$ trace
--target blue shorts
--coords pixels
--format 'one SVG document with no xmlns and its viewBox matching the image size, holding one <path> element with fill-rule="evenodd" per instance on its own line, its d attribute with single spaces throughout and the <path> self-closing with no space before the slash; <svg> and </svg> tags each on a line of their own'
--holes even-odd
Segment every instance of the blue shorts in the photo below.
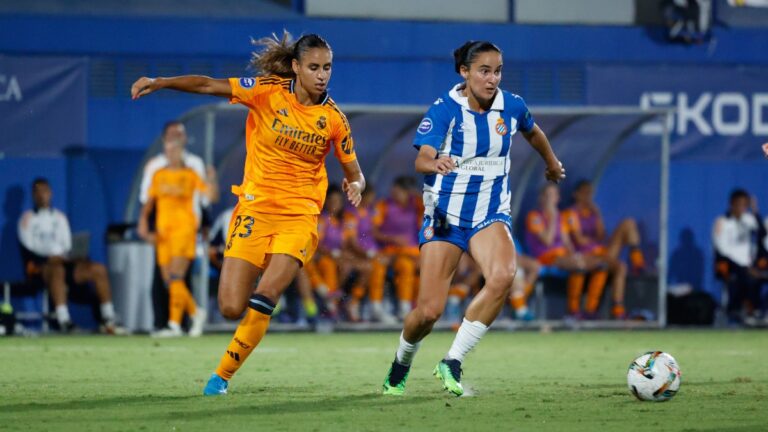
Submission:
<svg viewBox="0 0 768 432">
<path fill-rule="evenodd" d="M 436 226 L 432 217 L 425 215 L 423 225 L 419 232 L 419 246 L 436 241 L 444 241 L 455 245 L 465 252 L 468 252 L 470 239 L 481 230 L 496 222 L 500 222 L 506 225 L 510 233 L 512 232 L 512 220 L 510 215 L 506 214 L 496 214 L 489 217 L 473 228 L 464 228 L 453 225 Z"/>
</svg>

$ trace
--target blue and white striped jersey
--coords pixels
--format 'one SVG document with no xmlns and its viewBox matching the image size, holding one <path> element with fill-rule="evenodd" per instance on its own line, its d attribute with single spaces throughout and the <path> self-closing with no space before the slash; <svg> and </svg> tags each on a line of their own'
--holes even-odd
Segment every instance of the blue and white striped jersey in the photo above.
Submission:
<svg viewBox="0 0 768 432">
<path fill-rule="evenodd" d="M 425 176 L 423 195 L 426 215 L 437 221 L 445 221 L 451 225 L 467 228 L 474 228 L 492 215 L 510 213 L 509 156 L 512 137 L 517 130 L 530 131 L 534 126 L 534 121 L 523 99 L 517 95 L 498 89 L 490 110 L 482 114 L 471 111 L 466 98 L 459 93 L 460 84 L 435 101 L 418 127 L 414 143 L 417 148 L 426 145 L 436 148 L 440 155 L 448 155 L 457 163 L 457 168 L 448 175 L 433 174 Z"/>
</svg>

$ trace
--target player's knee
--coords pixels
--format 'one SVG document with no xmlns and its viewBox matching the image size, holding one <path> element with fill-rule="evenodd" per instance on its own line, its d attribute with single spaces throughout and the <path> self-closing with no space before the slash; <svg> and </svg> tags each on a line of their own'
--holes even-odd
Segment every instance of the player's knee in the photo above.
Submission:
<svg viewBox="0 0 768 432">
<path fill-rule="evenodd" d="M 503 295 L 505 293 L 511 288 L 516 272 L 516 265 L 510 265 L 494 268 L 486 279 L 486 287 L 493 291 L 497 291 L 499 295 Z"/>
<path fill-rule="evenodd" d="M 442 315 L 443 310 L 437 306 L 431 305 L 425 305 L 422 307 L 418 307 L 420 320 L 422 325 L 429 325 L 433 324 L 439 320 Z"/>
<path fill-rule="evenodd" d="M 637 231 L 637 224 L 634 218 L 627 218 L 622 221 L 621 226 L 626 230 L 633 231 Z"/>
<path fill-rule="evenodd" d="M 220 312 L 225 318 L 233 320 L 240 318 L 246 307 L 246 303 L 236 297 L 237 296 L 227 295 L 227 290 L 220 288 L 218 298 L 219 308 Z"/>
<path fill-rule="evenodd" d="M 238 304 L 234 302 L 221 302 L 221 300 L 219 304 L 220 313 L 227 319 L 234 320 L 239 319 L 244 311 L 246 306 Z"/>
</svg>

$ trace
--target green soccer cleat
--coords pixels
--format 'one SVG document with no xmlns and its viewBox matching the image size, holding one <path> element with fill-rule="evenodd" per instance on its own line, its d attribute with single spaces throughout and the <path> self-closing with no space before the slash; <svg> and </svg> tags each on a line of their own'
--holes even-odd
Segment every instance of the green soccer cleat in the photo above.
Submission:
<svg viewBox="0 0 768 432">
<path fill-rule="evenodd" d="M 444 359 L 437 364 L 433 372 L 434 376 L 442 381 L 443 388 L 456 396 L 461 396 L 464 392 L 462 385 L 460 382 L 462 370 L 461 369 L 461 361 L 450 359 Z"/>
<path fill-rule="evenodd" d="M 406 381 L 411 367 L 402 365 L 395 360 L 392 364 L 383 384 L 383 394 L 386 395 L 402 396 L 404 394 Z"/>
</svg>

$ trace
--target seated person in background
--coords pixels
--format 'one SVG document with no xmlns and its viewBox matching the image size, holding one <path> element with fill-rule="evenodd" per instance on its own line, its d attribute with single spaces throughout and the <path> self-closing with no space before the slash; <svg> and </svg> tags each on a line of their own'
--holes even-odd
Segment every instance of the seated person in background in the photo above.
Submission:
<svg viewBox="0 0 768 432">
<path fill-rule="evenodd" d="M 457 331 L 461 324 L 464 315 L 464 311 L 462 306 L 465 300 L 479 291 L 482 287 L 482 272 L 470 255 L 466 253 L 463 253 L 457 266 L 452 283 L 449 290 L 446 303 L 445 320 L 452 323 L 452 327 Z"/>
<path fill-rule="evenodd" d="M 518 251 L 517 256 L 517 273 L 513 281 L 513 286 L 510 295 L 509 301 L 516 317 L 514 318 L 525 321 L 530 321 L 534 319 L 534 315 L 530 311 L 527 306 L 527 302 L 533 290 L 541 269 L 541 265 L 537 260 Z"/>
<path fill-rule="evenodd" d="M 395 280 L 396 296 L 399 301 L 398 315 L 402 320 L 411 310 L 417 284 L 418 261 L 419 257 L 418 235 L 422 220 L 424 207 L 421 196 L 414 191 L 415 181 L 412 177 L 400 176 L 395 179 L 391 188 L 389 197 L 377 202 L 373 233 L 375 238 L 382 247 L 381 251 L 382 255 L 392 262 L 395 274 Z M 371 284 L 380 283 L 372 281 Z"/>
<path fill-rule="evenodd" d="M 715 251 L 715 268 L 717 277 L 726 284 L 728 292 L 728 303 L 726 309 L 729 321 L 733 323 L 742 323 L 742 310 L 745 305 L 745 301 L 750 300 L 743 322 L 750 324 L 757 319 L 760 312 L 760 286 L 753 276 L 757 247 L 758 220 L 750 210 L 750 196 L 744 189 L 736 189 L 731 193 L 729 209 L 726 214 L 717 218 L 714 224 L 712 237 Z"/>
<path fill-rule="evenodd" d="M 74 329 L 67 304 L 67 286 L 78 285 L 88 283 L 94 286 L 100 305 L 100 331 L 109 334 L 121 333 L 124 331 L 116 326 L 114 309 L 111 299 L 111 291 L 107 270 L 102 264 L 83 259 L 69 259 L 68 255 L 72 247 L 70 225 L 65 214 L 51 206 L 52 194 L 49 182 L 44 178 L 36 178 L 32 186 L 33 210 L 28 210 L 22 214 L 18 224 L 18 237 L 22 247 L 22 251 L 28 277 L 40 276 L 48 287 L 55 310 L 55 315 L 61 331 L 67 332 Z"/>
<path fill-rule="evenodd" d="M 587 273 L 591 273 L 590 277 L 585 310 L 587 318 L 594 317 L 607 279 L 607 271 L 603 270 L 604 264 L 603 259 L 590 255 L 584 255 L 575 251 L 570 241 L 566 225 L 558 208 L 560 198 L 559 187 L 555 184 L 549 183 L 541 189 L 539 196 L 539 207 L 529 212 L 526 218 L 526 228 L 525 237 L 529 250 L 541 265 L 552 266 L 570 272 L 567 283 L 568 311 L 570 316 L 577 319 L 581 318 L 581 297 Z"/>
<path fill-rule="evenodd" d="M 190 265 L 195 256 L 196 241 L 199 222 L 194 209 L 194 197 L 196 192 L 204 193 L 210 201 L 216 201 L 219 197 L 215 171 L 209 167 L 208 184 L 193 170 L 185 166 L 183 160 L 183 146 L 181 142 L 168 141 L 166 145 L 166 154 L 168 158 L 168 166 L 157 171 L 153 177 L 149 191 L 149 199 L 142 209 L 138 226 L 138 233 L 145 240 L 156 245 L 156 259 L 169 292 L 169 311 L 168 328 L 158 331 L 154 336 L 163 337 L 174 337 L 182 335 L 181 324 L 185 311 L 193 320 L 189 336 L 200 336 L 207 317 L 206 311 L 198 308 L 185 282 L 185 276 Z M 149 216 L 153 209 L 156 213 L 156 235 L 149 232 Z M 249 220 L 240 220 L 238 225 L 248 226 Z"/>
<path fill-rule="evenodd" d="M 376 195 L 375 186 L 368 182 L 359 207 L 349 207 L 345 214 L 345 228 L 348 232 L 346 239 L 346 248 L 356 259 L 368 261 L 370 268 L 370 272 L 367 283 L 368 293 L 371 309 L 371 317 L 373 321 L 391 324 L 396 323 L 396 319 L 383 306 L 384 286 L 388 264 L 388 259 L 379 253 L 379 246 L 374 236 L 374 221 L 376 217 Z M 365 293 L 360 291 L 353 291 L 353 301 L 359 302 L 363 297 Z M 361 287 L 366 286 L 366 281 L 358 281 Z"/>
<path fill-rule="evenodd" d="M 624 304 L 627 268 L 620 258 L 623 248 L 627 247 L 629 251 L 629 259 L 633 272 L 638 273 L 644 270 L 645 260 L 640 247 L 640 236 L 635 220 L 630 218 L 622 220 L 611 235 L 607 237 L 601 213 L 593 199 L 594 192 L 591 182 L 584 180 L 578 182 L 573 193 L 574 205 L 563 212 L 571 239 L 576 251 L 583 254 L 601 257 L 607 262 L 608 269 L 612 276 L 611 282 L 613 305 L 611 313 L 614 318 L 621 319 L 626 316 L 626 310 Z"/>
<path fill-rule="evenodd" d="M 361 297 L 360 292 L 364 293 L 365 289 L 360 286 L 359 281 L 366 282 L 370 269 L 366 258 L 361 259 L 351 254 L 345 247 L 345 237 L 348 233 L 344 226 L 344 195 L 340 187 L 336 185 L 330 185 L 327 191 L 325 205 L 319 219 L 318 228 L 319 241 L 317 250 L 312 261 L 305 266 L 306 273 L 315 288 L 320 296 L 327 299 L 326 303 L 332 314 L 336 311 L 338 306 L 337 302 L 344 295 L 341 291 L 342 283 L 355 272 L 357 276 L 353 289 L 353 299 L 348 302 L 347 314 L 350 321 L 359 321 L 359 303 L 354 300 L 355 295 Z"/>
</svg>

